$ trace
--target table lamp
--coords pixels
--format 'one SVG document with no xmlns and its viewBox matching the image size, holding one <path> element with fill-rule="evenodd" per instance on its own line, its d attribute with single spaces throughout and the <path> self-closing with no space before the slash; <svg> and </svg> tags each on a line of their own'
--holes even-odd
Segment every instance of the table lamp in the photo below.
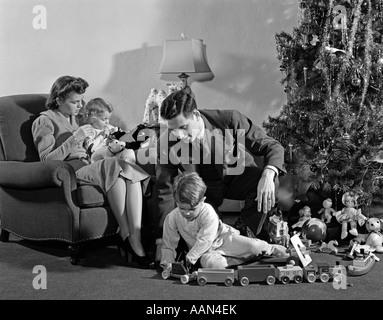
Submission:
<svg viewBox="0 0 383 320">
<path fill-rule="evenodd" d="M 159 74 L 178 74 L 178 75 L 182 89 L 191 94 L 191 90 L 187 82 L 190 73 L 212 73 L 206 58 L 206 48 L 201 39 L 191 39 L 184 38 L 177 40 L 165 40 L 163 44 L 163 55 L 159 70 Z"/>
</svg>

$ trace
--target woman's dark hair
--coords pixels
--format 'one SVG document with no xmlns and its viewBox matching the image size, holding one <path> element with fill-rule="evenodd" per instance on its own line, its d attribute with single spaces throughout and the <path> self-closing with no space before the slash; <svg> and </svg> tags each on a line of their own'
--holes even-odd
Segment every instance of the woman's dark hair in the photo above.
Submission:
<svg viewBox="0 0 383 320">
<path fill-rule="evenodd" d="M 57 98 L 65 99 L 70 93 L 74 92 L 78 94 L 83 94 L 88 86 L 89 86 L 87 82 L 83 79 L 70 76 L 62 76 L 56 80 L 52 86 L 49 97 L 48 98 L 46 104 L 47 109 L 55 110 L 60 106 L 57 103 Z"/>
<path fill-rule="evenodd" d="M 163 101 L 160 107 L 160 117 L 166 120 L 170 120 L 176 117 L 181 114 L 186 118 L 190 117 L 192 115 L 193 111 L 197 109 L 197 106 L 194 98 L 189 94 L 182 90 L 171 93 L 168 97 L 166 97 Z"/>
</svg>

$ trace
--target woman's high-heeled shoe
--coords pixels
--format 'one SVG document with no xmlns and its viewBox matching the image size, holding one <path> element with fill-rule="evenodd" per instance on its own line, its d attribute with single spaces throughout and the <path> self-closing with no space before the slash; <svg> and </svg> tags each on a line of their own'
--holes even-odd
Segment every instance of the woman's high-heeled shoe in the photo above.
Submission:
<svg viewBox="0 0 383 320">
<path fill-rule="evenodd" d="M 120 240 L 122 241 L 118 244 L 120 250 L 123 250 L 125 254 L 126 261 L 129 263 L 132 261 L 137 263 L 139 267 L 143 268 L 144 269 L 154 269 L 155 267 L 155 262 L 148 257 L 147 255 L 143 256 L 139 256 L 134 250 L 131 245 L 128 238 L 127 237 L 124 241 Z"/>
</svg>

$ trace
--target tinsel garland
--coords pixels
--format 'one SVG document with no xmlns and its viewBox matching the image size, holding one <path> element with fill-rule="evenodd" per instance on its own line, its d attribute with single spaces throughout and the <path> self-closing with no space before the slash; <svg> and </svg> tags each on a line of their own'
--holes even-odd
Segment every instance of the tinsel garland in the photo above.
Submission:
<svg viewBox="0 0 383 320">
<path fill-rule="evenodd" d="M 364 69 L 366 73 L 365 74 L 364 78 L 362 95 L 360 105 L 359 113 L 358 118 L 360 117 L 360 113 L 363 108 L 364 103 L 368 87 L 369 87 L 371 72 L 371 50 L 373 39 L 372 23 L 372 19 L 371 10 L 372 12 L 371 4 L 371 0 L 367 0 L 368 8 L 368 17 L 367 28 L 365 44 L 366 43 L 364 53 L 365 51 Z"/>
<path fill-rule="evenodd" d="M 353 53 L 354 44 L 359 23 L 361 15 L 361 9 L 362 3 L 366 0 L 358 0 L 357 6 L 355 8 L 353 13 L 354 19 L 352 25 L 351 33 L 350 36 L 350 40 L 348 44 L 348 48 L 346 49 L 346 53 L 347 53 L 345 57 L 346 61 L 352 57 Z M 340 87 L 344 80 L 344 76 L 346 72 L 347 67 L 347 63 L 343 63 L 341 68 L 334 88 L 332 97 L 336 97 L 339 96 Z"/>
<path fill-rule="evenodd" d="M 324 36 L 323 38 L 321 51 L 320 55 L 320 59 L 324 62 L 324 57 L 325 47 L 329 46 L 330 39 L 330 35 L 329 30 L 331 22 L 333 6 L 333 0 L 329 0 L 329 7 L 326 18 L 323 32 Z M 331 100 L 332 96 L 331 94 L 332 90 L 332 84 L 331 82 L 332 78 L 330 74 L 329 68 L 327 64 L 323 64 L 323 71 L 326 83 L 327 89 L 328 99 Z"/>
</svg>

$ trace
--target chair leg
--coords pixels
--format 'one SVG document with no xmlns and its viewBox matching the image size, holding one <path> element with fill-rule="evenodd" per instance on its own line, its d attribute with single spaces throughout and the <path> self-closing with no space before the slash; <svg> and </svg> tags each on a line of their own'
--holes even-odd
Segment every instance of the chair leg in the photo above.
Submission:
<svg viewBox="0 0 383 320">
<path fill-rule="evenodd" d="M 9 236 L 11 234 L 7 231 L 3 229 L 0 229 L 0 241 L 3 242 L 8 242 L 9 240 Z"/>
<path fill-rule="evenodd" d="M 80 261 L 85 255 L 85 253 L 81 246 L 76 244 L 71 244 L 73 245 L 69 245 L 70 255 L 71 256 L 69 262 L 73 265 L 77 265 Z"/>
</svg>

